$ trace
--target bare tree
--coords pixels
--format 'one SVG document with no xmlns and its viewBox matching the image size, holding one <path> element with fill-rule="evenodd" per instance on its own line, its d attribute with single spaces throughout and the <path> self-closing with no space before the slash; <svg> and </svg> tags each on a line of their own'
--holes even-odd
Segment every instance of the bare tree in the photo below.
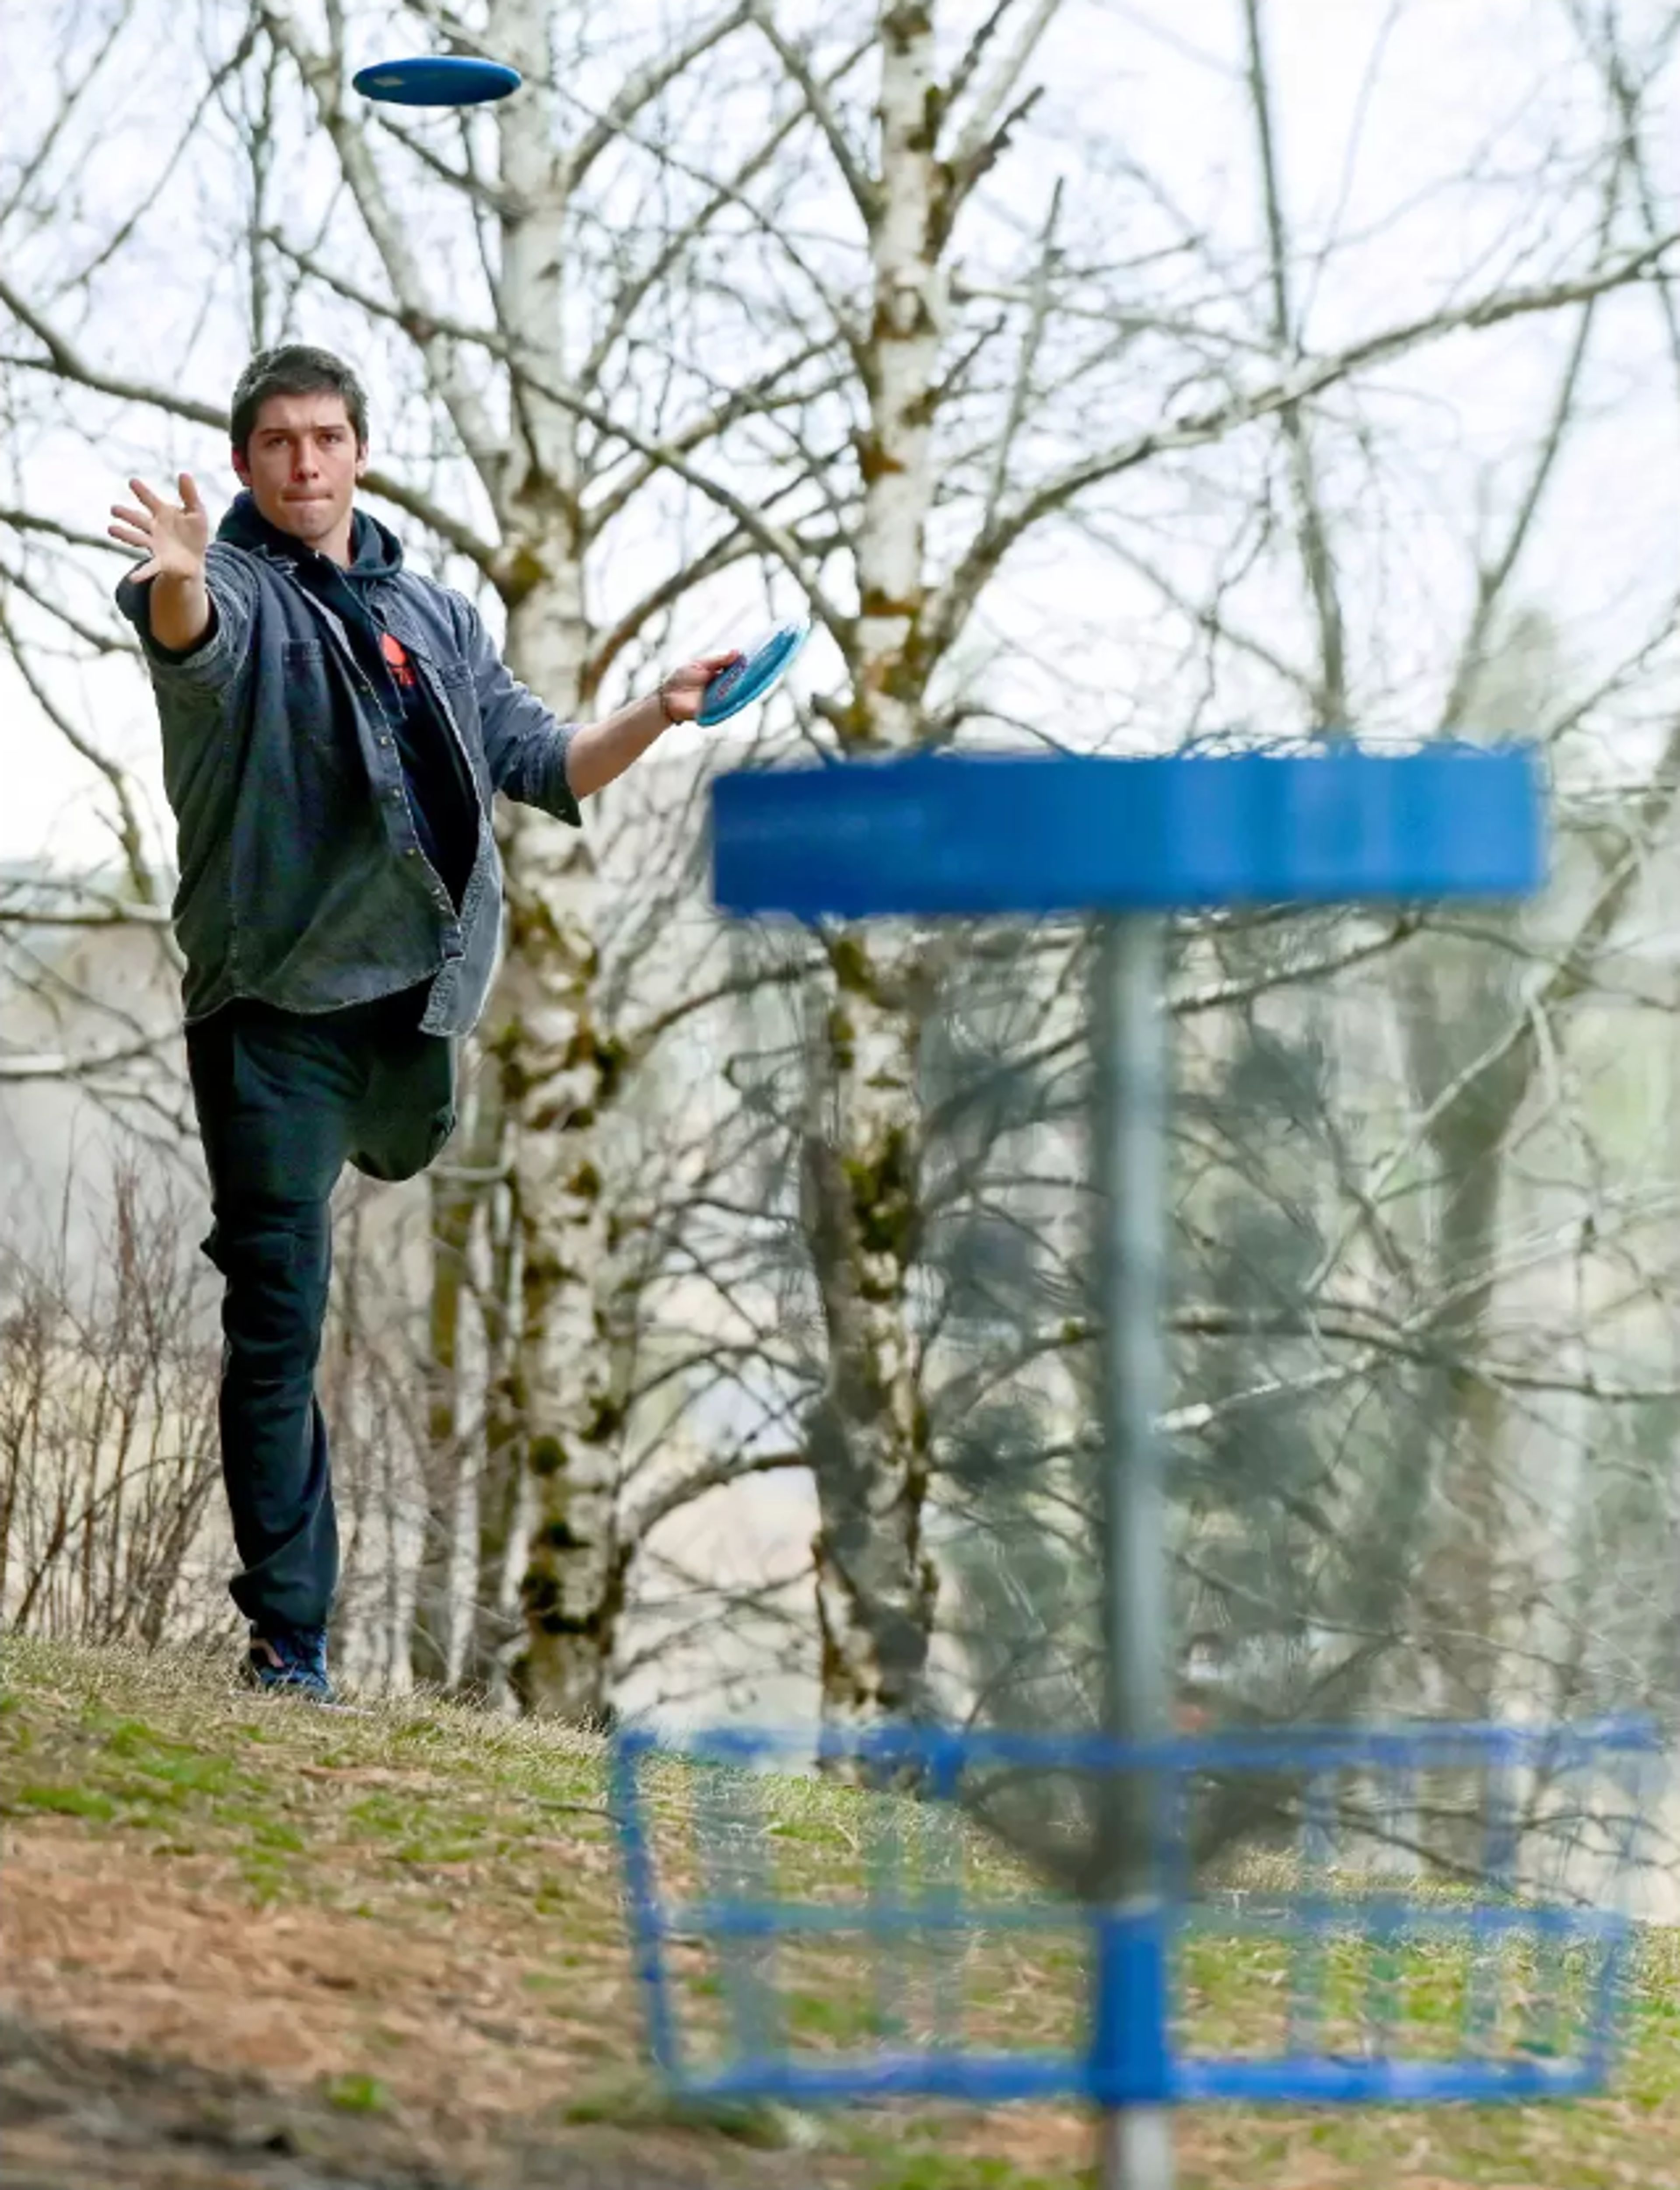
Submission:
<svg viewBox="0 0 1680 2190">
<path fill-rule="evenodd" d="M 805 99 L 808 129 L 828 168 L 820 189 L 849 215 L 849 280 L 828 272 L 824 301 L 854 372 L 853 468 L 841 469 L 844 538 L 825 586 L 858 606 L 844 616 L 818 598 L 848 672 L 845 694 L 818 710 L 838 750 L 864 756 L 1019 729 L 1007 701 L 978 692 L 966 647 L 1018 564 L 1087 542 L 1157 584 L 1162 613 L 1189 616 L 1226 683 L 1256 665 L 1285 699 L 1276 729 L 1356 729 L 1367 703 L 1355 672 L 1325 468 L 1359 431 L 1354 401 L 1374 376 L 1471 332 L 1572 314 L 1574 356 L 1587 338 L 1598 298 L 1639 284 L 1660 298 L 1671 232 L 1630 218 L 1624 123 L 1617 118 L 1595 173 L 1596 227 L 1538 274 L 1526 233 L 1431 308 L 1329 346 L 1314 344 L 1295 289 L 1341 248 L 1334 235 L 1308 250 L 1291 234 L 1280 176 L 1263 7 L 1253 0 L 1235 18 L 1255 137 L 1258 246 L 1197 233 L 1158 177 L 1136 172 L 1115 145 L 1092 145 L 1087 173 L 1107 185 L 1075 208 L 1053 183 L 1041 191 L 1041 219 L 1023 218 L 1037 119 L 1034 78 L 1060 13 L 1054 6 L 994 9 L 970 40 L 933 8 L 883 7 L 860 88 L 833 74 L 843 26 L 797 33 L 765 7 L 756 26 Z M 936 1463 L 929 1348 L 915 1304 L 932 1214 L 923 1091 L 927 1031 L 949 959 L 915 933 L 885 926 L 828 937 L 829 992 L 808 1045 L 803 1104 L 802 1223 L 824 1321 L 824 1383 L 806 1427 L 822 1516 L 816 1548 L 825 1706 L 841 1716 L 922 1706 L 935 1589 L 924 1527 Z M 1165 528 L 1175 495 L 1238 508 L 1232 557 L 1202 601 L 1171 575 L 1183 553 L 1140 556 L 1126 532 Z M 1279 578 L 1269 442 L 1275 435 L 1302 599 L 1283 621 L 1310 644 L 1309 668 L 1240 624 L 1242 577 Z M 1462 651 L 1473 661 L 1526 531 L 1520 510 Z M 1151 714 L 1141 740 L 1156 749 L 1178 741 L 1183 724 Z M 1145 245 L 1121 267 L 1106 243 L 1121 229 Z M 1099 715 L 1077 736 L 1090 744 L 1124 727 Z M 1553 421 L 1571 416 L 1573 371 L 1566 370 Z M 1550 461 L 1541 446 L 1531 502 L 1539 502 Z M 1152 513 L 1131 521 L 1116 490 Z"/>
<path fill-rule="evenodd" d="M 351 47 L 374 22 L 349 9 L 263 5 L 183 70 L 191 94 L 176 162 L 213 171 L 213 122 L 222 111 L 235 122 L 236 217 L 204 239 L 243 270 L 242 288 L 207 292 L 223 342 L 263 340 L 294 327 L 304 309 L 355 330 L 413 395 L 366 487 L 423 525 L 505 617 L 508 662 L 565 717 L 588 708 L 664 640 L 685 587 L 718 577 L 786 531 L 695 468 L 695 458 L 732 424 L 806 401 L 809 355 L 775 355 L 766 374 L 697 375 L 677 338 L 684 309 L 669 299 L 735 186 L 672 156 L 662 104 L 743 22 L 741 9 L 695 8 L 673 44 L 650 33 L 604 82 L 585 20 L 527 0 L 496 0 L 469 26 L 436 9 L 417 11 L 431 36 L 509 57 L 526 76 L 526 94 L 496 114 L 429 128 L 365 106 L 350 94 Z M 521 1691 L 533 1705 L 582 1716 L 599 1711 L 605 1659 L 595 1607 L 611 1566 L 615 1415 L 598 1328 L 613 1285 L 597 1132 L 616 1093 L 616 1040 L 597 1011 L 595 852 L 587 838 L 522 814 L 502 817 L 511 906 L 505 974 L 486 1022 L 485 1047 L 502 1083 L 480 1114 L 506 1131 L 459 1166 L 440 1206 L 428 1526 L 429 1567 L 413 1647 L 417 1671 L 439 1673 L 438 1568 L 456 1520 L 462 1404 L 448 1357 L 458 1317 L 463 1243 L 504 1192 L 518 1228 L 519 1314 L 502 1330 L 478 1509 L 505 1531 L 514 1467 L 536 1488 Z M 0 292 L 16 341 L 6 361 L 9 387 L 218 432 L 222 406 L 115 360 L 78 331 L 83 308 L 142 248 L 157 200 L 105 222 L 72 279 L 55 283 L 20 253 Z M 26 161 L 9 213 L 37 239 L 48 230 L 45 177 L 83 116 L 71 90 Z M 641 532 L 668 542 L 598 609 L 614 542 Z M 19 496 L 17 523 L 73 558 L 98 545 Z M 775 112 L 736 164 L 749 175 L 786 132 Z M 712 514 L 701 538 L 682 513 L 684 493 Z M 423 248 L 413 212 L 423 201 L 436 236 Z M 111 627 L 99 610 L 85 620 L 94 648 Z M 133 11 L 106 26 L 115 39 L 136 35 Z"/>
<path fill-rule="evenodd" d="M 183 1253 L 178 1196 L 147 1186 L 131 1163 L 108 1176 L 99 1261 L 75 1253 L 65 1224 L 27 1261 L 14 1247 L 0 1257 L 0 1606 L 9 1626 L 98 1641 L 133 1639 L 150 1644 L 201 1621 L 190 1597 L 202 1589 L 203 1522 L 218 1484 L 211 1332 L 204 1285 Z"/>
<path fill-rule="evenodd" d="M 1307 223 L 1290 204 L 1287 113 L 1262 0 L 1232 0 L 1217 60 L 1246 187 L 1220 201 L 1078 114 L 1069 86 L 1110 60 L 1069 0 L 1003 0 L 980 17 L 897 3 L 808 20 L 772 1 L 684 13 L 664 40 L 598 46 L 587 14 L 498 0 L 471 15 L 421 9 L 427 37 L 514 60 L 529 91 L 494 114 L 417 123 L 356 105 L 346 87 L 369 17 L 268 0 L 189 73 L 238 132 L 236 213 L 218 234 L 241 278 L 219 323 L 242 341 L 315 322 L 347 330 L 400 394 L 372 491 L 416 521 L 506 623 L 509 660 L 563 714 L 593 707 L 667 641 L 673 616 L 738 608 L 749 573 L 772 608 L 809 604 L 828 690 L 771 752 L 887 754 L 961 740 L 1169 749 L 1186 739 L 1461 726 L 1485 707 L 1610 313 L 1641 307 L 1671 330 L 1672 233 L 1652 160 L 1670 45 L 1582 15 L 1580 49 L 1603 122 L 1574 166 L 1542 145 L 1515 190 L 1484 163 L 1444 180 L 1467 209 L 1513 208 L 1386 315 L 1371 302 L 1393 209 L 1363 227 L 1343 196 Z M 896 926 L 729 939 L 700 911 L 697 774 L 680 795 L 616 787 L 588 838 L 507 816 L 511 948 L 486 1035 L 480 1119 L 438 1179 L 419 1472 L 426 1511 L 411 1664 L 491 1686 L 510 1649 L 497 1610 L 528 1506 L 524 1698 L 580 1718 L 707 1614 L 680 1531 L 707 1501 L 813 1484 L 812 1555 L 768 1563 L 755 1606 L 784 1652 L 793 1595 L 814 1583 L 814 1671 L 831 1716 L 933 1707 L 939 1564 L 961 1568 L 963 1525 L 1075 1555 L 1087 1521 L 1076 939 Z M 1499 1286 L 1516 1267 L 1512 1156 L 1563 1050 L 1560 1029 L 1618 949 L 1666 815 L 1666 761 L 1586 835 L 1604 861 L 1559 932 L 1400 919 L 1230 917 L 1185 927 L 1173 980 L 1186 1050 L 1187 1284 L 1175 1310 L 1189 1385 L 1172 1424 L 1186 1455 L 1185 1591 L 1223 1636 L 1320 1546 L 1365 1546 L 1250 1625 L 1343 1637 L 1268 1671 L 1268 1709 L 1371 1693 L 1377 1656 L 1407 1627 L 1422 1523 L 1449 1497 L 1502 1535 L 1475 1455 L 1508 1438 L 1509 1395 L 1542 1371 L 1500 1352 Z M 1429 535 L 1461 597 L 1424 680 L 1398 674 L 1407 524 L 1392 508 L 1425 460 L 1416 420 L 1455 358 L 1493 354 L 1520 328 L 1556 347 L 1552 390 L 1507 436 L 1527 451 L 1460 584 L 1463 533 Z M 82 316 L 145 215 L 103 229 L 62 287 L 28 252 L 0 259 L 3 389 L 20 421 L 74 402 L 219 431 L 219 410 L 111 356 Z M 1537 728 L 1563 758 L 1655 669 L 1649 633 L 1558 693 Z M 1351 1130 L 1337 1115 L 1348 1024 L 1409 1106 Z M 1040 1677 L 1076 1694 L 1077 1592 L 1039 1629 Z M 452 1529 L 473 1509 L 478 1611 L 447 1641 Z M 722 150 L 689 88 L 732 84 L 752 128 Z M 26 483 L 9 496 L 77 570 L 88 553 Z M 1286 1467 L 1288 1406 L 1313 1402 L 1312 1468 Z M 944 1616 L 971 1638 L 982 1583 L 971 1563 Z M 1269 1409 L 1275 1466 L 1235 1476 Z M 1018 1603 L 1019 1574 L 1000 1554 L 985 1586 Z M 1004 1460 L 1036 1452 L 1046 1465 L 1015 1493 Z M 1263 1570 L 1231 1558 L 1243 1530 L 1268 1546 Z M 624 1641 L 642 1591 L 663 1625 Z M 1281 1109 L 1294 1140 L 1258 1146 Z M 1007 1651 L 977 1685 L 1015 1678 Z"/>
</svg>

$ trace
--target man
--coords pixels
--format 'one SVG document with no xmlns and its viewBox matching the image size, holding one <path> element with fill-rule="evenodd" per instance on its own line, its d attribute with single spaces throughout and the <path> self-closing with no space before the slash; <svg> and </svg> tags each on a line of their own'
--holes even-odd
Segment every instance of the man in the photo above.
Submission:
<svg viewBox="0 0 1680 2190">
<path fill-rule="evenodd" d="M 580 801 L 619 776 L 672 723 L 694 718 L 708 680 L 734 654 L 700 660 L 668 676 L 656 695 L 587 727 L 563 726 L 507 669 L 468 599 L 406 569 L 397 538 L 353 501 L 369 457 L 366 400 L 352 370 L 326 351 L 292 344 L 255 357 L 235 389 L 230 421 L 232 463 L 243 488 L 212 539 L 194 481 L 182 474 L 178 505 L 131 480 L 136 504 L 113 506 L 111 536 L 142 553 L 116 594 L 141 639 L 159 711 L 167 794 L 178 826 L 177 933 L 185 958 L 184 1012 L 189 1067 L 211 1188 L 213 1223 L 205 1249 L 225 1279 L 219 1420 L 224 1476 L 241 1567 L 230 1588 L 251 1630 L 245 1673 L 256 1686 L 331 1700 L 325 1638 L 339 1565 L 326 1436 L 314 1387 L 331 1269 L 329 1198 L 345 1162 L 382 1181 L 411 1177 L 434 1159 L 454 1126 L 454 1047 L 480 1017 L 500 945 L 502 878 L 491 813 L 496 791 L 577 825 Z"/>
</svg>

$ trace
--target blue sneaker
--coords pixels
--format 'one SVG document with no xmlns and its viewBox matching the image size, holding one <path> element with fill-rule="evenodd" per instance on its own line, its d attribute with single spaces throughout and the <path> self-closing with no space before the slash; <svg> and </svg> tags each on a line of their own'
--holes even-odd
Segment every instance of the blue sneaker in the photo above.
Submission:
<svg viewBox="0 0 1680 2190">
<path fill-rule="evenodd" d="M 289 1694 L 300 1699 L 329 1705 L 336 1699 L 326 1670 L 326 1632 L 325 1628 L 294 1629 L 274 1625 L 264 1635 L 253 1629 L 244 1665 L 246 1683 L 261 1692 Z"/>
</svg>

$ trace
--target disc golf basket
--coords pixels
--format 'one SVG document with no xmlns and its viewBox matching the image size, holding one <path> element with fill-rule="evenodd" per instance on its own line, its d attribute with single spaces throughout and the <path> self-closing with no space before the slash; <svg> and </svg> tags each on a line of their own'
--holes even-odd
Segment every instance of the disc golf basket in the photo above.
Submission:
<svg viewBox="0 0 1680 2190">
<path fill-rule="evenodd" d="M 615 1802 L 656 2062 L 690 2094 L 803 2102 L 917 2095 L 978 2101 L 1076 2098 L 1098 2108 L 1105 2190 L 1167 2190 L 1172 2105 L 1216 2099 L 1365 2102 L 1532 2099 L 1593 2089 L 1609 2063 L 1627 1927 L 1613 1904 L 1634 1850 L 1641 1770 L 1653 1739 L 1640 1725 L 1297 1729 L 1173 1739 L 1161 1444 L 1167 1051 L 1163 933 L 1172 911 L 1249 905 L 1518 899 L 1543 873 L 1541 772 L 1531 752 L 1444 743 L 1387 755 L 1341 743 L 1281 754 L 1126 760 L 1050 755 L 951 755 L 729 774 L 714 786 L 714 896 L 725 912 L 803 919 L 1062 914 L 1093 922 L 1093 1164 L 1101 1313 L 1105 1722 L 1099 1736 L 1022 1737 L 905 1727 L 782 1737 L 733 1728 L 665 1744 L 637 1729 L 617 1739 Z M 1031 1862 L 976 1828 L 1020 1813 L 1024 1796 L 1039 1825 Z M 814 1761 L 865 1784 L 849 1801 L 841 1787 L 794 1777 Z"/>
<path fill-rule="evenodd" d="M 1103 1739 L 891 1728 L 844 1737 L 716 1729 L 671 1750 L 644 1732 L 620 1739 L 615 1793 L 654 2055 L 673 2086 L 698 2099 L 769 2098 L 795 2104 L 915 2096 L 985 2102 L 1059 2098 L 1124 2109 L 1209 2100 L 1399 2102 L 1556 2098 L 1594 2090 L 1609 2070 L 1629 1921 L 1606 1904 L 1629 1868 L 1650 1733 L 1641 1722 L 1609 1722 L 1561 1731 L 1466 1726 L 1217 1736 L 1127 1749 Z M 1122 1902 L 1046 1887 L 1042 1874 L 981 1828 L 991 1802 L 1014 1785 L 1064 1818 L 1070 1869 L 1098 1881 L 1101 1861 L 1080 1863 L 1125 1784 L 1146 1790 L 1156 1824 L 1148 1844 L 1155 1892 Z M 1203 1866 L 1198 1848 L 1223 1818 L 1264 1844 Z M 801 1784 L 814 1754 L 854 1784 Z M 1457 1858 L 1431 1867 L 1421 1857 L 1449 1840 Z"/>
</svg>

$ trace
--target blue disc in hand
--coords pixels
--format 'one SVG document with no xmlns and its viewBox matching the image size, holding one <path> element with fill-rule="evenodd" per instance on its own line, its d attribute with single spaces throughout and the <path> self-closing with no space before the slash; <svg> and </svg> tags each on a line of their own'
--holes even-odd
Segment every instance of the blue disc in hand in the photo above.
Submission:
<svg viewBox="0 0 1680 2190">
<path fill-rule="evenodd" d="M 809 637 L 811 627 L 809 617 L 779 626 L 755 645 L 745 650 L 740 659 L 716 674 L 707 685 L 696 722 L 708 727 L 728 719 L 769 692 L 781 678 Z"/>
</svg>

